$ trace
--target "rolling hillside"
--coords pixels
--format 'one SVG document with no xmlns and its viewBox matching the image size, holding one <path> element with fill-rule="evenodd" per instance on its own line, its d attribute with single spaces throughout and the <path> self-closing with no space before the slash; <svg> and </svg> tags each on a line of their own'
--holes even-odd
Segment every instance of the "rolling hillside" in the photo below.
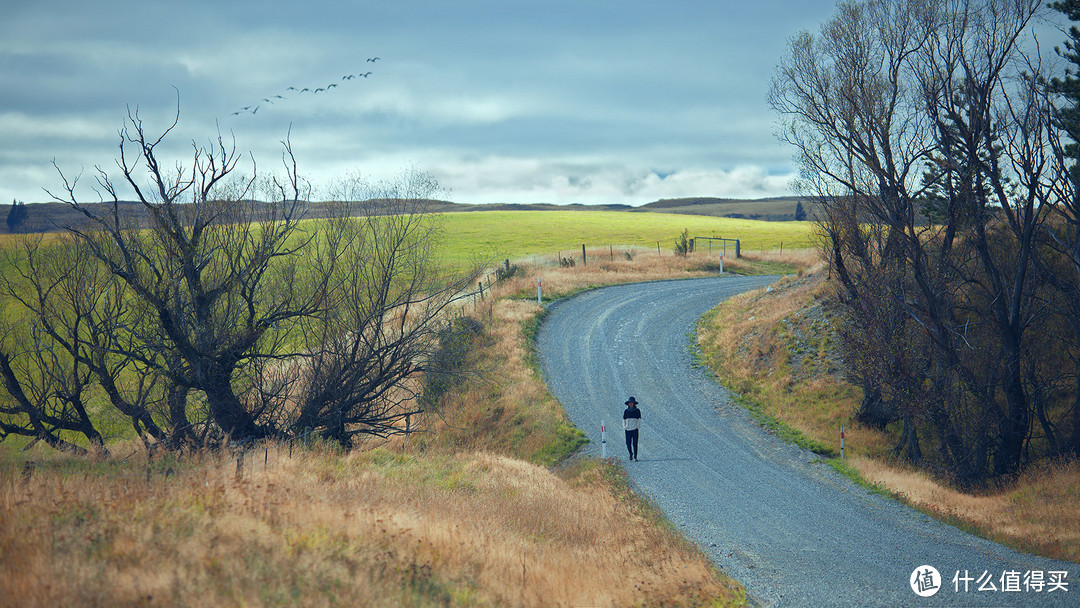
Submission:
<svg viewBox="0 0 1080 608">
<path fill-rule="evenodd" d="M 470 204 L 436 200 L 429 201 L 431 211 L 439 213 L 490 211 L 612 211 L 632 213 L 650 213 L 681 214 L 772 221 L 794 221 L 798 199 L 794 197 L 759 199 L 753 200 L 699 197 L 695 198 L 664 199 L 636 207 L 623 204 L 590 205 L 520 204 Z M 26 203 L 27 219 L 17 232 L 51 232 L 60 230 L 67 226 L 77 225 L 85 219 L 80 213 L 63 203 Z M 124 201 L 120 203 L 121 212 L 137 218 L 145 216 L 145 210 L 139 202 Z M 313 219 L 327 216 L 327 205 L 323 203 L 312 203 L 306 217 Z M 91 209 L 104 206 L 109 203 L 91 203 L 86 206 Z"/>
</svg>

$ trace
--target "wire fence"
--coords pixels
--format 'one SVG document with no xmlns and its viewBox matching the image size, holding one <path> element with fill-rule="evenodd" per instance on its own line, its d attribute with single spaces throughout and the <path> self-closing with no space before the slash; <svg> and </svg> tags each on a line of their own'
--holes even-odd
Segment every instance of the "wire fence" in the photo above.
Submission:
<svg viewBox="0 0 1080 608">
<path fill-rule="evenodd" d="M 143 480 L 147 483 L 158 477 L 166 479 L 189 467 L 218 468 L 224 473 L 231 471 L 235 480 L 242 480 L 246 471 L 262 466 L 264 470 L 285 458 L 292 458 L 296 449 L 309 449 L 316 444 L 321 449 L 340 449 L 318 436 L 316 429 L 307 429 L 302 433 L 287 439 L 232 439 L 227 442 L 227 449 L 204 449 L 189 453 L 164 450 L 157 452 L 137 449 L 125 457 L 115 460 L 72 459 L 22 460 L 21 473 L 17 473 L 19 459 L 13 458 L 0 465 L 9 476 L 19 475 L 23 484 L 29 483 L 39 469 L 71 475 L 98 476 Z M 490 296 L 497 282 L 517 275 L 518 267 L 508 259 L 501 264 L 479 274 L 471 285 L 454 296 L 450 301 L 461 302 L 457 316 L 465 316 L 468 305 L 472 304 L 475 312 L 492 316 L 491 305 L 485 309 L 481 304 Z M 617 248 L 613 245 L 590 247 L 583 243 L 580 250 L 559 250 L 553 255 L 534 255 L 521 262 L 536 266 L 573 267 L 580 261 L 582 266 L 605 261 L 615 262 Z M 701 241 L 708 243 L 707 253 L 712 254 L 715 245 L 717 253 L 726 252 L 729 245 L 739 255 L 739 240 L 714 237 L 694 237 L 689 252 L 702 247 Z M 640 246 L 619 246 L 618 255 L 630 260 L 651 250 Z M 145 467 L 132 466 L 131 459 L 138 454 L 146 455 Z M 659 240 L 655 249 L 658 256 L 666 255 Z M 410 432 L 407 428 L 402 435 L 406 445 Z"/>
</svg>

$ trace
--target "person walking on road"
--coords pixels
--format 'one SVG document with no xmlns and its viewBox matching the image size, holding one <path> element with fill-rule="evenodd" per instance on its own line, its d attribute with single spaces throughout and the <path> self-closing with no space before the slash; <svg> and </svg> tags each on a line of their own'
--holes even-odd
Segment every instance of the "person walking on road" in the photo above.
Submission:
<svg viewBox="0 0 1080 608">
<path fill-rule="evenodd" d="M 629 458 L 632 462 L 637 460 L 638 446 L 638 439 L 641 416 L 641 411 L 637 407 L 637 403 L 634 397 L 631 395 L 625 403 L 626 407 L 623 414 L 623 428 L 625 433 L 627 449 L 629 453 Z"/>
</svg>

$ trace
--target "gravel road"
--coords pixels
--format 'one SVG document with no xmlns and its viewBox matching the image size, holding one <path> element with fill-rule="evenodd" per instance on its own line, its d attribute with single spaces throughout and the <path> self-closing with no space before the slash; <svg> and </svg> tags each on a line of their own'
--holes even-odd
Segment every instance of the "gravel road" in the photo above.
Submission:
<svg viewBox="0 0 1080 608">
<path fill-rule="evenodd" d="M 760 429 L 705 370 L 695 367 L 689 346 L 698 317 L 721 301 L 740 292 L 765 286 L 777 277 L 722 277 L 606 287 L 553 303 L 537 337 L 546 382 L 574 422 L 592 440 L 586 451 L 599 457 L 601 449 L 601 422 L 607 422 L 607 455 L 627 460 L 620 420 L 624 401 L 633 394 L 643 412 L 638 462 L 624 462 L 635 488 L 658 504 L 681 532 L 698 544 L 719 567 L 744 584 L 753 599 L 765 606 L 1080 606 L 1080 565 L 1023 554 L 938 522 L 895 501 L 871 494 L 833 471 L 814 454 L 786 444 Z M 940 590 L 930 598 L 917 595 L 909 582 L 913 572 L 925 564 L 940 572 Z M 1067 590 L 1049 588 L 1062 570 Z M 1040 574 L 1045 585 L 1037 591 Z"/>
</svg>

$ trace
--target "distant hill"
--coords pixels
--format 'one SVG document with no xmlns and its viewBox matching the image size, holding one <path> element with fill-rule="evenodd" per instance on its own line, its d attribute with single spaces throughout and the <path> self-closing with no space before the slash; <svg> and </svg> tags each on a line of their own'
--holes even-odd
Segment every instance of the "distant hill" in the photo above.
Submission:
<svg viewBox="0 0 1080 608">
<path fill-rule="evenodd" d="M 550 204 L 468 204 L 437 200 L 428 201 L 430 211 L 438 213 L 485 211 L 512 211 L 575 210 L 686 214 L 774 221 L 795 221 L 795 210 L 799 199 L 793 197 L 771 198 L 751 200 L 698 197 L 694 198 L 664 199 L 636 207 L 624 204 L 587 205 L 579 204 L 562 205 Z M 51 232 L 61 230 L 68 226 L 78 226 L 87 221 L 85 217 L 66 203 L 26 203 L 26 221 L 19 227 L 19 232 Z M 121 215 L 139 219 L 145 218 L 147 212 L 141 203 L 123 200 L 119 205 Z M 306 218 L 327 217 L 328 203 L 311 203 Z M 96 213 L 106 212 L 111 203 L 88 203 L 86 207 Z M 804 202 L 808 215 L 813 211 Z"/>
<path fill-rule="evenodd" d="M 802 199 L 798 197 L 782 197 L 758 199 L 754 200 L 698 197 L 694 198 L 662 199 L 634 209 L 638 211 L 646 211 L 713 216 L 771 221 L 794 221 L 797 205 Z M 812 211 L 808 202 L 802 202 L 809 218 Z"/>
</svg>

